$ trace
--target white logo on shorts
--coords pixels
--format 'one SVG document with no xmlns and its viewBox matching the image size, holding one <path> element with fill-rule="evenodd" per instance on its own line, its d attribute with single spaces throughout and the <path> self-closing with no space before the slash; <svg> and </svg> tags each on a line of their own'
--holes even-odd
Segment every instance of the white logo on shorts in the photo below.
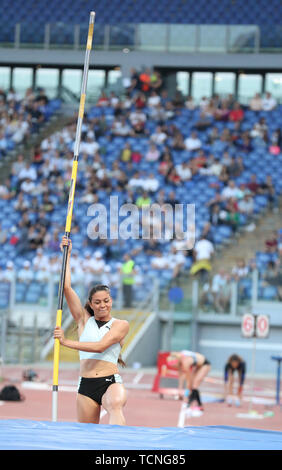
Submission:
<svg viewBox="0 0 282 470">
<path fill-rule="evenodd" d="M 112 382 L 112 378 L 110 379 L 106 379 L 104 380 L 108 381 Z"/>
</svg>

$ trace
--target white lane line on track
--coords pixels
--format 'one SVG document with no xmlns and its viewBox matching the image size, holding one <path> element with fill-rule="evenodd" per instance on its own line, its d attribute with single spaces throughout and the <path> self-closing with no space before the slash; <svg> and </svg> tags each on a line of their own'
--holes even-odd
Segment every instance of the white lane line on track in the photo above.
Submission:
<svg viewBox="0 0 282 470">
<path fill-rule="evenodd" d="M 181 405 L 179 414 L 178 419 L 177 427 L 179 427 L 183 428 L 185 424 L 186 412 L 187 408 L 187 404 L 184 402 L 182 402 Z"/>
<path fill-rule="evenodd" d="M 143 372 L 139 372 L 133 379 L 133 381 L 132 381 L 134 384 L 138 384 L 141 379 L 144 375 L 144 373 Z"/>
</svg>

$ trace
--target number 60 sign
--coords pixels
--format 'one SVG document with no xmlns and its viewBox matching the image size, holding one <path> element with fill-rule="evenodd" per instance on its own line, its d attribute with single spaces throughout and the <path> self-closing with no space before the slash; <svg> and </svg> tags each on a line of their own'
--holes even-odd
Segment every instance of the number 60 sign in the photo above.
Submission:
<svg viewBox="0 0 282 470">
<path fill-rule="evenodd" d="M 260 338 L 266 338 L 269 334 L 269 315 L 257 315 L 248 313 L 243 315 L 242 319 L 241 328 L 242 335 L 247 338 L 255 337 Z"/>
</svg>

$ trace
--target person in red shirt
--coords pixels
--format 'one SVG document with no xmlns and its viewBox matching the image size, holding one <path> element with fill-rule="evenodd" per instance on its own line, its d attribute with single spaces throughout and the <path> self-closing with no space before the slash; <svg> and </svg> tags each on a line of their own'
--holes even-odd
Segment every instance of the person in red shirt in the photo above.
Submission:
<svg viewBox="0 0 282 470">
<path fill-rule="evenodd" d="M 244 117 L 244 112 L 240 105 L 240 103 L 236 102 L 235 102 L 232 109 L 229 114 L 229 120 L 232 121 L 242 121 Z"/>
<path fill-rule="evenodd" d="M 260 188 L 260 186 L 258 182 L 255 174 L 253 174 L 252 176 L 251 174 L 251 179 L 249 183 L 248 182 L 247 187 L 253 194 L 257 194 L 259 192 Z"/>
</svg>

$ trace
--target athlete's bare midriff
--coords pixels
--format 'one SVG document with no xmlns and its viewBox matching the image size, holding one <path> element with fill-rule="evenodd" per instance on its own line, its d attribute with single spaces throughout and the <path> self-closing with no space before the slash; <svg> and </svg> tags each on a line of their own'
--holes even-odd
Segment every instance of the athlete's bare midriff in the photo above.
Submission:
<svg viewBox="0 0 282 470">
<path fill-rule="evenodd" d="M 101 360 L 93 359 L 82 359 L 80 362 L 80 376 L 85 378 L 102 377 L 115 374 L 119 374 L 118 366 L 110 362 Z"/>
</svg>

